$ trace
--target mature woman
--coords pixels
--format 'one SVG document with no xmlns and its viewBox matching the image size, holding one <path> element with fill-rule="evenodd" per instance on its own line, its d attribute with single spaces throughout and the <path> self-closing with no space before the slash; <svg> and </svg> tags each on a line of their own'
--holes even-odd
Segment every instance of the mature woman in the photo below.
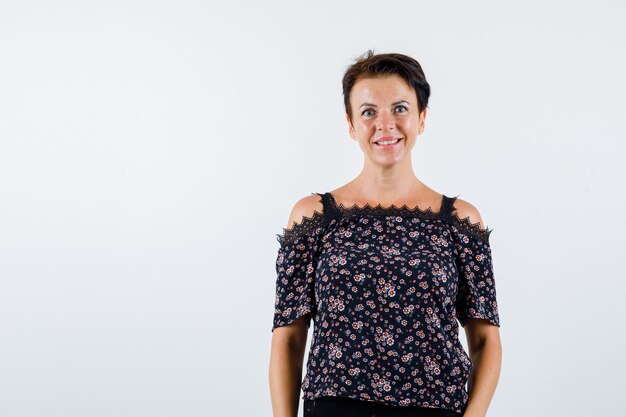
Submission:
<svg viewBox="0 0 626 417">
<path fill-rule="evenodd" d="M 423 133 L 430 90 L 419 62 L 402 54 L 377 54 L 369 51 L 348 68 L 343 79 L 344 102 L 350 137 L 358 143 L 364 155 L 364 166 L 356 178 L 333 191 L 305 196 L 294 205 L 284 233 L 277 235 L 280 246 L 276 262 L 277 279 L 269 378 L 274 417 L 297 417 L 300 388 L 304 394 L 304 417 L 397 416 L 485 416 L 499 378 L 501 360 L 500 325 L 489 238 L 492 229 L 486 228 L 476 207 L 460 198 L 443 195 L 417 179 L 412 168 L 411 152 L 419 135 Z M 315 322 L 305 376 L 301 382 L 303 360 L 311 318 Z M 459 341 L 459 322 L 467 337 L 469 356 Z"/>
</svg>

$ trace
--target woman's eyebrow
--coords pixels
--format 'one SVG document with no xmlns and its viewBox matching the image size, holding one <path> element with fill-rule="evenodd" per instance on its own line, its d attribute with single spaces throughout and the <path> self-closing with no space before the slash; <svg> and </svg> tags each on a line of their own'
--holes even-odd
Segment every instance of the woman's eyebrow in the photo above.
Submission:
<svg viewBox="0 0 626 417">
<path fill-rule="evenodd" d="M 392 105 L 396 105 L 399 104 L 404 103 L 408 105 L 410 104 L 405 100 L 401 100 L 393 103 L 392 104 Z M 377 107 L 375 104 L 367 103 L 363 103 L 360 107 L 366 106 Z"/>
</svg>

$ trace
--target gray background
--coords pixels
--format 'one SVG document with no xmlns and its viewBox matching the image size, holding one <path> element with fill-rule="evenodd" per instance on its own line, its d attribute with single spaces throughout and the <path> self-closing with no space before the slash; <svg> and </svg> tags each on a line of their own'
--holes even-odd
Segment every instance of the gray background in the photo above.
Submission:
<svg viewBox="0 0 626 417">
<path fill-rule="evenodd" d="M 354 58 L 366 51 L 407 53 L 420 61 L 433 90 L 425 130 L 414 150 L 415 173 L 422 181 L 446 195 L 457 195 L 475 205 L 492 231 L 491 240 L 502 324 L 503 368 L 488 416 L 618 415 L 623 411 L 624 293 L 624 140 L 625 54 L 624 6 L 617 2 L 544 1 L 506 2 L 317 2 L 313 5 L 291 2 L 125 1 L 89 2 L 1 1 L 0 6 L 0 417 L 197 416 L 271 416 L 268 369 L 274 296 L 276 241 L 295 201 L 311 193 L 332 190 L 353 178 L 361 169 L 362 153 L 348 135 L 341 97 L 341 75 Z"/>
</svg>

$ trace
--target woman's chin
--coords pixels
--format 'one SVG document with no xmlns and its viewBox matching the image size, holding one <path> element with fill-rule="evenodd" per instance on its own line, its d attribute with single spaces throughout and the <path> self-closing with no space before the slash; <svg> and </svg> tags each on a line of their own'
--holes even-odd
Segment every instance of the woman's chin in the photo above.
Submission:
<svg viewBox="0 0 626 417">
<path fill-rule="evenodd" d="M 386 168 L 392 167 L 402 162 L 404 158 L 405 154 L 399 153 L 401 154 L 387 155 L 371 155 L 370 159 L 376 164 Z"/>
</svg>

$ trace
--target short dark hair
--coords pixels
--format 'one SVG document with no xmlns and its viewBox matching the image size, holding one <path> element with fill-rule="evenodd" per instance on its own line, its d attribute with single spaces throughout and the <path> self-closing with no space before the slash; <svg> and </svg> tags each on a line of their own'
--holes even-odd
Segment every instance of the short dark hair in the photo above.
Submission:
<svg viewBox="0 0 626 417">
<path fill-rule="evenodd" d="M 362 78 L 371 78 L 385 76 L 394 74 L 399 76 L 405 80 L 405 82 L 415 90 L 418 104 L 418 110 L 420 114 L 428 105 L 428 101 L 430 94 L 430 86 L 426 79 L 420 64 L 414 59 L 408 56 L 398 53 L 376 54 L 370 49 L 364 54 L 358 57 L 354 63 L 348 67 L 343 77 L 342 83 L 345 111 L 352 122 L 352 111 L 350 103 L 350 93 L 355 83 Z"/>
</svg>

